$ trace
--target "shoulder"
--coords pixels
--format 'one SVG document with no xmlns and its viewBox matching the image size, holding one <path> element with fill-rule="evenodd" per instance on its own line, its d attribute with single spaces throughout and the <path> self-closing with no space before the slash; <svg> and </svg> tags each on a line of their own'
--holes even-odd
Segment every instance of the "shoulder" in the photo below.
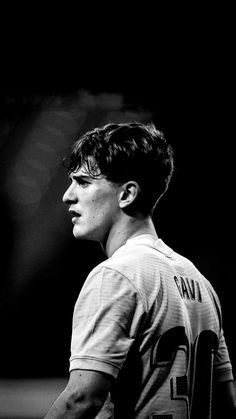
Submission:
<svg viewBox="0 0 236 419">
<path fill-rule="evenodd" d="M 115 293 L 117 298 L 118 294 L 124 296 L 132 298 L 143 299 L 139 288 L 137 285 L 137 281 L 134 280 L 135 275 L 133 275 L 131 267 L 135 265 L 134 264 L 131 258 L 120 257 L 119 259 L 115 258 L 114 259 L 110 258 L 96 266 L 89 274 L 82 288 L 81 293 L 84 294 L 84 293 L 89 294 L 94 293 L 102 298 L 112 299 Z"/>
<path fill-rule="evenodd" d="M 153 281 L 150 280 L 150 270 L 153 270 L 153 265 L 150 261 L 150 251 L 148 251 L 142 246 L 123 246 L 125 247 L 115 254 L 110 258 L 102 262 L 93 269 L 88 276 L 83 287 L 82 292 L 88 294 L 94 292 L 98 295 L 111 299 L 115 293 L 118 300 L 118 294 L 126 299 L 135 299 L 136 303 L 141 302 L 145 311 L 147 308 L 147 295 L 149 294 L 148 290 L 150 287 L 155 288 L 158 283 L 158 275 L 151 275 Z M 152 287 L 152 282 L 155 280 L 156 285 Z"/>
</svg>

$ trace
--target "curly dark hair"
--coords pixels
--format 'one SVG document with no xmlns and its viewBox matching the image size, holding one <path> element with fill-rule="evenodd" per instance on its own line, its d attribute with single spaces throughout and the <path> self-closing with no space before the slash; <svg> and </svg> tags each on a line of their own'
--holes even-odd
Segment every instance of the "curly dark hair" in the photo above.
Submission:
<svg viewBox="0 0 236 419">
<path fill-rule="evenodd" d="M 174 166 L 173 149 L 167 142 L 162 132 L 156 129 L 153 123 L 145 124 L 138 122 L 116 124 L 112 123 L 107 124 L 100 128 L 96 128 L 87 132 L 74 143 L 70 156 L 64 159 L 64 165 L 67 169 L 69 174 L 76 172 L 83 164 L 89 176 L 95 178 L 102 175 L 109 181 L 119 184 L 132 180 L 137 182 L 140 188 L 140 192 L 138 200 L 136 204 L 141 212 L 151 215 L 157 202 L 167 189 L 173 172 Z"/>
</svg>

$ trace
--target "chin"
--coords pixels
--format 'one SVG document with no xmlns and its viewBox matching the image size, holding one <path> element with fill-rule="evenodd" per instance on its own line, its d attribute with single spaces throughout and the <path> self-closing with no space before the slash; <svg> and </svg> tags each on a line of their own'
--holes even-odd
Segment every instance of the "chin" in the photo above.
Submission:
<svg viewBox="0 0 236 419">
<path fill-rule="evenodd" d="M 76 233 L 78 232 L 73 232 L 73 236 L 78 240 L 88 240 L 87 235 Z"/>
<path fill-rule="evenodd" d="M 73 230 L 73 234 L 76 239 L 79 240 L 98 241 L 100 241 L 96 239 L 93 234 L 92 234 L 88 232 L 84 232 L 80 231 L 75 227 Z"/>
<path fill-rule="evenodd" d="M 73 234 L 76 239 L 82 239 L 80 240 L 86 239 L 86 234 L 84 234 L 75 227 L 73 229 Z"/>
</svg>

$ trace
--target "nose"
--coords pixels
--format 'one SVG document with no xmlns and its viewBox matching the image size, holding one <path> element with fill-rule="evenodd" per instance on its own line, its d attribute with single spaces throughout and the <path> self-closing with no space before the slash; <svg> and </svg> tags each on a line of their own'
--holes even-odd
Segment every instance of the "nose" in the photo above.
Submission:
<svg viewBox="0 0 236 419">
<path fill-rule="evenodd" d="M 73 189 L 73 184 L 71 184 L 65 192 L 62 198 L 62 201 L 67 204 L 70 204 L 75 202 L 76 200 L 76 196 Z"/>
</svg>

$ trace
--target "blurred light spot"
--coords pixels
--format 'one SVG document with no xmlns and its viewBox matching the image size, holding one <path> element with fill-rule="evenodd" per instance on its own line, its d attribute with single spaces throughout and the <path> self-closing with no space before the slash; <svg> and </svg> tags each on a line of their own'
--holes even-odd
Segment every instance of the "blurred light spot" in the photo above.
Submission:
<svg viewBox="0 0 236 419">
<path fill-rule="evenodd" d="M 6 187 L 9 197 L 16 202 L 17 202 L 24 205 L 31 204 L 37 202 L 41 199 L 41 194 L 38 186 L 36 182 L 32 179 L 28 177 L 24 176 L 18 176 L 16 177 L 9 177 L 7 181 Z"/>
<path fill-rule="evenodd" d="M 113 121 L 114 123 L 127 122 L 131 122 L 139 119 L 138 116 L 138 111 L 136 112 L 127 111 L 111 110 L 112 111 L 107 114 L 107 121 Z M 142 111 L 142 119 L 143 121 L 146 119 L 150 118 L 150 114 L 151 113 Z"/>
<path fill-rule="evenodd" d="M 49 144 L 58 152 L 68 147 L 68 142 L 64 133 L 58 128 L 51 126 L 47 126 L 43 128 L 38 128 L 37 126 L 34 130 L 33 137 L 33 141 L 36 143 L 40 143 L 44 138 L 44 143 L 46 140 L 47 144 Z"/>
<path fill-rule="evenodd" d="M 46 189 L 50 181 L 50 172 L 46 170 L 45 166 L 44 166 L 43 162 L 34 159 L 30 159 L 27 161 L 23 159 L 20 159 L 15 165 L 12 169 L 12 173 L 14 177 L 18 177 L 23 176 L 25 177 L 34 179 L 41 191 L 44 192 Z"/>
<path fill-rule="evenodd" d="M 32 216 L 39 207 L 42 194 L 39 188 L 37 183 L 32 179 L 26 176 L 22 175 L 18 175 L 12 174 L 7 179 L 5 186 L 5 190 L 9 197 L 10 201 L 14 204 L 12 207 L 12 219 L 15 221 L 22 221 Z"/>
<path fill-rule="evenodd" d="M 118 94 L 111 94 L 105 93 L 101 93 L 97 96 L 96 101 L 96 103 L 99 107 L 107 109 L 121 109 L 123 105 L 123 96 Z"/>
<path fill-rule="evenodd" d="M 35 142 L 27 143 L 21 151 L 20 154 L 26 161 L 34 160 L 43 163 L 43 165 L 46 169 L 50 169 L 56 167 L 59 163 L 59 158 L 57 154 L 53 148 L 45 142 L 44 143 L 42 139 L 41 142 Z"/>
<path fill-rule="evenodd" d="M 70 112 L 65 111 L 61 110 L 49 110 L 47 111 L 43 111 L 38 120 L 37 123 L 38 126 L 46 127 L 48 128 L 49 126 L 55 128 L 59 129 L 64 135 L 68 135 L 72 134 L 76 132 L 78 127 L 77 124 L 76 120 L 71 116 Z"/>
<path fill-rule="evenodd" d="M 79 104 L 82 108 L 89 109 L 91 109 L 90 110 L 96 106 L 96 103 L 95 96 L 89 92 L 84 90 L 83 90 L 79 92 Z"/>
</svg>

